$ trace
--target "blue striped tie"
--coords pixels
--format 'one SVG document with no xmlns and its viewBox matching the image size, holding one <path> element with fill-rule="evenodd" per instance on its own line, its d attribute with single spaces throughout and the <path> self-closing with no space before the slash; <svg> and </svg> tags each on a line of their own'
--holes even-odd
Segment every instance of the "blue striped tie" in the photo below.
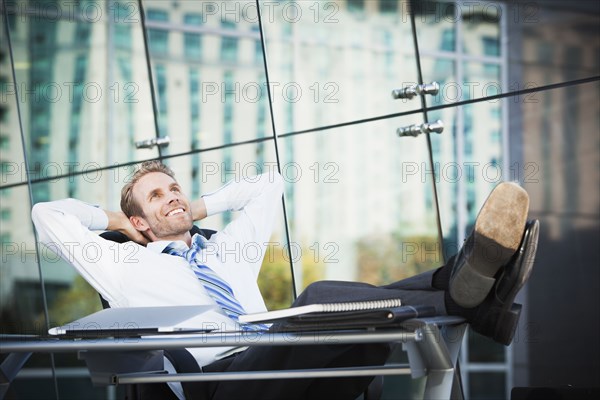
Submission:
<svg viewBox="0 0 600 400">
<path fill-rule="evenodd" d="M 220 277 L 209 267 L 201 263 L 198 256 L 205 247 L 202 235 L 195 234 L 192 238 L 191 248 L 187 249 L 179 242 L 171 242 L 163 251 L 163 253 L 182 257 L 186 259 L 195 274 L 209 294 L 230 318 L 237 322 L 240 315 L 245 314 L 244 308 L 235 297 L 232 289 L 227 282 Z M 244 331 L 268 330 L 268 326 L 264 324 L 245 324 L 241 326 Z"/>
</svg>

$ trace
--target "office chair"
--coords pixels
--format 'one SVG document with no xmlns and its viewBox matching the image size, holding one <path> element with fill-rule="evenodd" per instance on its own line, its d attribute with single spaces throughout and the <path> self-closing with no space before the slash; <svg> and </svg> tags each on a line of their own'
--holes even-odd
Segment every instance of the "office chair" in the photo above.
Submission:
<svg viewBox="0 0 600 400">
<path fill-rule="evenodd" d="M 139 384 L 137 385 L 128 385 L 126 396 L 126 400 L 137 400 L 141 399 L 148 400 L 178 400 L 167 384 Z M 173 365 L 178 372 L 199 373 L 201 370 L 194 358 L 186 349 L 169 349 L 163 351 L 164 355 Z M 99 235 L 103 238 L 118 243 L 124 243 L 132 240 L 124 234 L 116 231 L 106 231 Z M 199 234 L 208 239 L 217 231 L 206 229 L 201 229 L 194 225 L 190 231 L 190 235 Z M 192 394 L 194 383 L 182 383 L 182 385 L 186 398 L 191 399 L 195 397 Z M 111 308 L 109 304 L 99 293 L 100 299 L 103 309 Z"/>
</svg>

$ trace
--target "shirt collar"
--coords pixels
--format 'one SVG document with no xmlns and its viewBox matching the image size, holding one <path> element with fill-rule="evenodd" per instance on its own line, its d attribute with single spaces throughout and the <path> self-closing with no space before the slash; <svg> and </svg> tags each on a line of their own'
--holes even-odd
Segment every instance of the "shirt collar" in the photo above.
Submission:
<svg viewBox="0 0 600 400">
<path fill-rule="evenodd" d="M 180 240 L 178 241 L 161 240 L 159 241 L 149 242 L 146 246 L 148 249 L 154 252 L 158 253 L 162 253 L 167 246 L 172 243 L 180 243 L 184 247 L 187 249 L 189 248 L 185 242 Z M 194 234 L 192 237 L 192 243 L 194 239 L 198 234 Z M 201 239 L 205 239 L 202 236 Z"/>
</svg>

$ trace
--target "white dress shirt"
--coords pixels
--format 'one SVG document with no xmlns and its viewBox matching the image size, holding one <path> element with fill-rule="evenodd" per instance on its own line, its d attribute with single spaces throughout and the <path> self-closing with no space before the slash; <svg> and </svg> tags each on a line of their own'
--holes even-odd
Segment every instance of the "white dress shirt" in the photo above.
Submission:
<svg viewBox="0 0 600 400">
<path fill-rule="evenodd" d="M 109 217 L 100 209 L 72 198 L 51 202 L 35 204 L 32 210 L 32 217 L 39 235 L 39 240 L 74 266 L 81 275 L 114 307 L 197 305 L 216 305 L 215 301 L 209 295 L 184 258 L 161 253 L 170 241 L 151 242 L 145 247 L 133 242 L 119 244 L 105 240 L 93 231 L 107 229 Z M 202 261 L 229 283 L 236 297 L 247 313 L 267 311 L 257 284 L 257 278 L 272 231 L 283 189 L 283 182 L 280 175 L 273 172 L 227 184 L 214 192 L 203 196 L 208 216 L 227 211 L 239 211 L 237 217 L 222 230 L 214 234 L 207 243 Z M 233 349 L 229 347 L 188 349 L 194 356 L 200 366 L 209 364 Z M 236 328 L 236 323 L 223 314 L 222 319 L 206 321 L 207 326 L 227 330 Z"/>
</svg>

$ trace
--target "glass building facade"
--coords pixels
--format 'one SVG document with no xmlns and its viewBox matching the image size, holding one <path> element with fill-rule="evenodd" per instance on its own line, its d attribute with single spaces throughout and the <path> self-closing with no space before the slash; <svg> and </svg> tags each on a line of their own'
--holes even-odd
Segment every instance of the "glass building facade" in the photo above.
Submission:
<svg viewBox="0 0 600 400">
<path fill-rule="evenodd" d="M 212 191 L 228 181 L 278 169 L 285 180 L 284 200 L 259 281 L 269 308 L 285 308 L 306 285 L 318 279 L 360 280 L 379 285 L 440 266 L 460 247 L 489 191 L 501 180 L 519 181 L 531 194 L 531 217 L 542 220 L 540 249 L 533 279 L 519 297 L 525 308 L 514 345 L 506 348 L 469 332 L 460 358 L 465 396 L 472 399 L 508 399 L 514 386 L 598 386 L 600 373 L 599 320 L 600 164 L 600 8 L 593 0 L 572 2 L 339 0 L 333 1 L 85 1 L 3 1 L 0 25 L 0 234 L 1 238 L 0 295 L 1 333 L 43 334 L 49 328 L 101 309 L 97 293 L 50 249 L 38 246 L 30 215 L 32 204 L 71 196 L 116 211 L 121 188 L 142 160 L 161 159 L 172 167 L 191 198 Z M 73 354 L 34 355 L 12 385 L 17 398 L 121 398 L 121 389 L 92 387 L 86 368 Z M 420 380 L 386 377 L 383 399 L 417 398 L 423 389 Z M 438 94 L 393 100 L 391 90 L 434 81 L 440 85 Z M 399 138 L 397 129 L 441 120 L 444 132 Z M 235 216 L 224 213 L 201 222 L 204 228 L 220 229 Z M 168 145 L 138 148 L 141 141 L 169 139 Z"/>
</svg>

